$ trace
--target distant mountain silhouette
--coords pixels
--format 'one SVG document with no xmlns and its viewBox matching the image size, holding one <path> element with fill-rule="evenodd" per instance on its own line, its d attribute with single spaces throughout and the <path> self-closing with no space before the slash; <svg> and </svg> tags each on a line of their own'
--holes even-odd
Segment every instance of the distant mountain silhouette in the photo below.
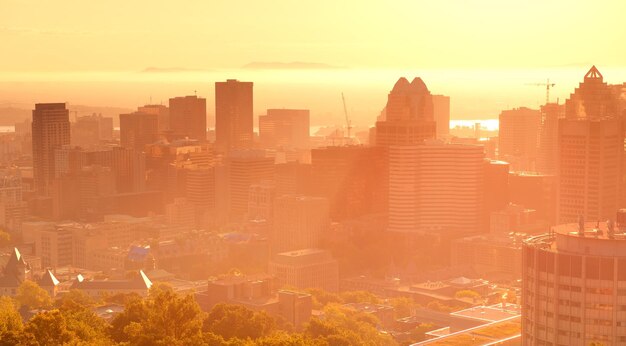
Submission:
<svg viewBox="0 0 626 346">
<path fill-rule="evenodd" d="M 307 62 L 252 62 L 243 66 L 242 68 L 247 69 L 311 69 L 344 69 L 347 67 L 340 66 L 336 66 L 323 63 Z"/>
<path fill-rule="evenodd" d="M 143 73 L 171 73 L 192 72 L 207 72 L 212 70 L 204 69 L 194 69 L 188 68 L 170 67 L 166 68 L 158 67 L 148 67 L 141 71 Z"/>
</svg>

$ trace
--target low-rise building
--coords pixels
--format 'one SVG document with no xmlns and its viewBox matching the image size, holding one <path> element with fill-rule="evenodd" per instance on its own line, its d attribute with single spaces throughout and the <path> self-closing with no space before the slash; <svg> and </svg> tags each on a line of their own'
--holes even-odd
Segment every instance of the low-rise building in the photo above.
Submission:
<svg viewBox="0 0 626 346">
<path fill-rule="evenodd" d="M 338 291 L 338 263 L 332 256 L 330 252 L 320 249 L 311 249 L 313 248 L 280 253 L 274 256 L 269 265 L 269 273 L 277 278 L 278 287 L 293 287 L 305 289 L 308 288 L 320 288 L 329 291 Z"/>
</svg>

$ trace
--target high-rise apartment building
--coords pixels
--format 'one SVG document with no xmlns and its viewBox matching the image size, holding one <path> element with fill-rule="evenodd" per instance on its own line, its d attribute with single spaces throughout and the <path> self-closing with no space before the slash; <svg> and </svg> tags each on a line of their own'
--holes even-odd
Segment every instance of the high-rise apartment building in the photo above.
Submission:
<svg viewBox="0 0 626 346">
<path fill-rule="evenodd" d="M 626 240 L 626 211 L 621 211 L 618 215 L 618 222 L 585 222 L 571 223 L 555 226 L 550 233 L 530 238 L 523 246 L 522 259 L 522 345 L 590 345 L 596 343 L 606 345 L 620 345 L 626 343 Z M 615 220 L 614 214 L 610 220 Z"/>
<path fill-rule="evenodd" d="M 388 230 L 393 232 L 414 233 L 427 233 L 433 231 L 449 231 L 465 233 L 472 233 L 480 230 L 483 199 L 484 176 L 485 172 L 484 151 L 482 146 L 476 145 L 444 144 L 438 141 L 431 141 L 424 145 L 408 146 L 390 146 L 389 151 L 389 205 Z"/>
<path fill-rule="evenodd" d="M 406 78 L 403 77 L 398 80 L 389 94 L 387 104 L 380 119 L 376 122 L 375 137 L 376 145 L 382 146 L 399 145 L 411 145 L 418 144 L 427 139 L 434 139 L 436 135 L 436 124 L 434 118 L 434 113 L 432 95 L 421 78 L 415 78 L 410 84 Z"/>
<path fill-rule="evenodd" d="M 159 132 L 158 117 L 156 114 L 150 114 L 138 112 L 126 114 L 120 114 L 120 142 L 122 147 L 134 149 L 140 151 L 144 151 L 146 145 L 151 144 L 157 141 Z"/>
<path fill-rule="evenodd" d="M 215 89 L 216 135 L 216 146 L 219 151 L 225 152 L 235 149 L 242 149 L 251 148 L 253 144 L 253 82 L 242 82 L 232 79 L 230 79 L 225 82 L 215 82 Z"/>
<path fill-rule="evenodd" d="M 558 169 L 558 129 L 559 119 L 563 118 L 565 109 L 564 105 L 560 105 L 555 103 L 550 103 L 541 107 L 542 118 L 539 137 L 539 145 L 538 150 L 536 171 L 542 174 L 555 175 Z"/>
<path fill-rule="evenodd" d="M 319 247 L 322 234 L 327 231 L 330 225 L 328 200 L 324 198 L 298 195 L 283 195 L 275 199 L 273 222 L 273 230 L 271 236 L 271 253 L 277 253 L 302 249 Z"/>
<path fill-rule="evenodd" d="M 186 138 L 196 139 L 200 141 L 206 141 L 207 136 L 206 105 L 206 99 L 195 96 L 186 96 L 184 97 L 177 97 L 169 99 L 169 107 L 170 129 L 173 133 L 174 138 Z"/>
<path fill-rule="evenodd" d="M 35 189 L 39 194 L 47 195 L 55 174 L 54 159 L 54 150 L 70 143 L 70 130 L 69 111 L 64 103 L 43 103 L 41 104 L 36 104 L 32 114 L 33 118 L 32 125 L 33 161 L 33 170 Z"/>
<path fill-rule="evenodd" d="M 542 116 L 540 111 L 523 107 L 515 109 L 502 111 L 499 117 L 499 159 L 510 162 L 512 171 L 536 171 L 536 165 L 539 136 Z"/>
<path fill-rule="evenodd" d="M 266 115 L 259 116 L 259 139 L 262 145 L 267 148 L 309 148 L 309 129 L 310 125 L 309 114 L 309 110 L 289 109 L 268 109 Z"/>
</svg>

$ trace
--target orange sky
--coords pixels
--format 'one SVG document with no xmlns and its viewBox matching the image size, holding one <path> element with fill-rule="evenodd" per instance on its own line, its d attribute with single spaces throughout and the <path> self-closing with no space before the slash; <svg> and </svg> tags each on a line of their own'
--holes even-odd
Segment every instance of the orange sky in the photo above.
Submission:
<svg viewBox="0 0 626 346">
<path fill-rule="evenodd" d="M 193 70 L 175 78 L 189 83 L 178 91 L 168 88 L 167 92 L 190 93 L 194 83 L 214 83 L 191 76 L 195 71 L 201 76 L 220 78 L 224 75 L 242 79 L 256 77 L 237 69 L 251 62 L 286 62 L 299 61 L 325 64 L 350 69 L 348 77 L 368 81 L 368 71 L 395 71 L 375 78 L 384 99 L 399 73 L 456 69 L 467 71 L 574 67 L 581 70 L 571 80 L 579 80 L 591 63 L 603 68 L 622 69 L 626 64 L 626 30 L 622 29 L 626 5 L 624 1 L 527 0 L 523 1 L 494 0 L 390 1 L 335 1 L 321 0 L 304 2 L 283 0 L 261 1 L 151 1 L 0 0 L 0 85 L 4 100 L 29 102 L 36 95 L 47 95 L 45 89 L 33 84 L 33 95 L 16 94 L 8 83 L 43 81 L 121 82 L 126 81 L 164 83 L 171 77 L 146 77 L 137 73 L 149 67 Z M 454 94 L 445 88 L 452 83 L 464 84 L 464 80 L 441 79 L 432 73 L 427 85 L 440 87 L 433 92 Z M 82 87 L 67 90 L 67 99 L 77 102 L 93 102 Z M 116 97 L 98 104 L 130 105 L 135 100 Z M 159 99 L 167 96 L 144 90 L 136 94 L 136 99 L 147 100 L 150 94 Z M 531 97 L 536 101 L 536 90 L 530 90 L 519 102 Z M 511 104 L 518 106 L 516 99 L 489 101 Z M 210 90 L 198 85 L 205 96 L 211 99 Z M 311 83 L 325 83 L 310 73 Z M 290 76 L 280 76 L 288 83 L 295 83 Z M 562 97 L 572 92 L 563 85 Z M 499 85 L 485 85 L 486 89 L 498 89 Z M 451 95 L 462 100 L 468 95 Z M 383 104 L 367 108 L 382 109 Z M 523 82 L 537 81 L 534 76 Z"/>
</svg>

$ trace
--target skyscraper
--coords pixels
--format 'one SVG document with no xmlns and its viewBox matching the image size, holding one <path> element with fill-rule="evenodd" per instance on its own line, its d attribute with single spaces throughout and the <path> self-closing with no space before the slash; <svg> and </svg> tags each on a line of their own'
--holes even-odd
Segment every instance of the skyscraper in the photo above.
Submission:
<svg viewBox="0 0 626 346">
<path fill-rule="evenodd" d="M 273 222 L 273 229 L 271 237 L 271 252 L 275 254 L 283 252 L 311 248 L 316 248 L 320 246 L 320 242 L 323 232 L 327 231 L 330 225 L 328 200 L 324 198 L 298 195 L 284 195 L 275 199 Z"/>
<path fill-rule="evenodd" d="M 36 104 L 32 114 L 33 118 L 32 125 L 33 159 L 33 169 L 35 189 L 39 194 L 48 195 L 51 184 L 55 174 L 54 159 L 54 150 L 62 146 L 70 144 L 70 130 L 69 111 L 64 103 L 43 103 L 41 104 Z"/>
<path fill-rule="evenodd" d="M 439 138 L 444 138 L 449 135 L 450 123 L 450 97 L 442 95 L 432 95 L 434 114 L 434 119 L 436 123 L 436 136 L 439 140 Z"/>
<path fill-rule="evenodd" d="M 624 159 L 624 120 L 615 105 L 617 101 L 612 88 L 608 87 L 599 71 L 593 66 L 585 76 L 584 80 L 566 102 L 565 118 L 559 120 L 558 137 L 559 148 L 558 157 L 558 219 L 560 223 L 574 222 L 581 216 L 588 220 L 608 220 L 620 206 L 620 192 L 626 189 L 622 182 Z"/>
<path fill-rule="evenodd" d="M 483 190 L 485 167 L 483 146 L 476 145 L 444 144 L 438 141 L 431 141 L 424 145 L 406 146 L 390 146 L 389 151 L 389 209 L 388 230 L 394 232 L 427 233 L 431 231 L 449 231 L 471 233 L 480 231 L 483 196 Z"/>
<path fill-rule="evenodd" d="M 234 79 L 230 79 L 225 82 L 215 82 L 216 131 L 216 146 L 219 151 L 225 152 L 235 149 L 240 149 L 251 148 L 253 143 L 253 82 L 240 82 Z"/>
<path fill-rule="evenodd" d="M 417 77 L 410 84 L 406 78 L 402 77 L 396 83 L 388 96 L 388 101 L 381 117 L 376 123 L 375 137 L 376 141 L 376 145 L 382 146 L 399 145 L 411 145 L 418 144 L 427 139 L 433 139 L 436 135 L 436 124 L 434 120 L 434 113 L 432 95 L 421 78 Z"/>
<path fill-rule="evenodd" d="M 138 107 L 138 112 L 149 114 L 156 114 L 158 121 L 158 132 L 162 133 L 170 129 L 170 111 L 168 107 L 164 105 L 158 105 L 155 104 L 151 105 L 147 105 Z"/>
<path fill-rule="evenodd" d="M 138 112 L 126 114 L 120 114 L 120 142 L 122 147 L 134 149 L 140 151 L 144 151 L 146 145 L 154 143 L 158 138 L 158 116 L 155 114 L 150 114 Z"/>
<path fill-rule="evenodd" d="M 206 141 L 207 126 L 206 121 L 206 99 L 195 96 L 187 96 L 183 97 L 177 97 L 169 99 L 170 130 L 173 131 L 174 138 L 184 138 L 186 137 L 202 141 Z"/>
<path fill-rule="evenodd" d="M 259 139 L 262 145 L 267 148 L 309 148 L 309 129 L 310 125 L 309 114 L 309 110 L 291 109 L 268 109 L 266 115 L 259 116 Z"/>
<path fill-rule="evenodd" d="M 515 109 L 502 111 L 499 117 L 499 159 L 509 162 L 513 171 L 536 171 L 536 164 L 539 134 L 542 116 L 540 111 L 531 109 L 524 107 Z"/>
</svg>

